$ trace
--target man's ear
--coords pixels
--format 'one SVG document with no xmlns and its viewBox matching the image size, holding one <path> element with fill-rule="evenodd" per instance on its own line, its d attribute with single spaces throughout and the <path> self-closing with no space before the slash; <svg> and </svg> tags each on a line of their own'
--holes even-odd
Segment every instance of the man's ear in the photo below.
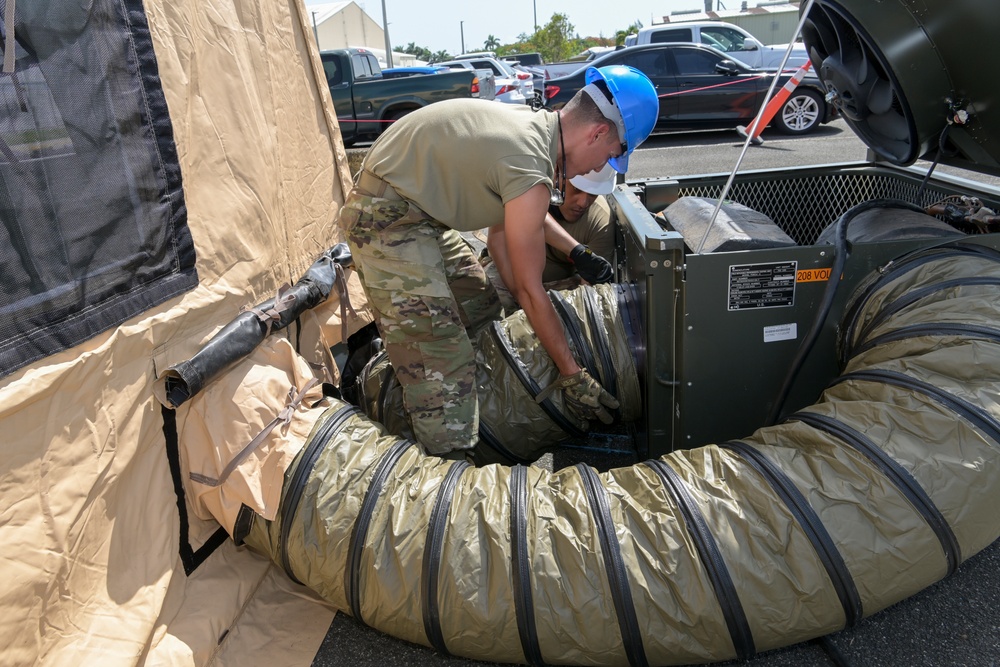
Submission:
<svg viewBox="0 0 1000 667">
<path fill-rule="evenodd" d="M 605 123 L 597 122 L 590 135 L 590 140 L 589 144 L 592 145 L 601 141 L 606 137 L 610 130 L 610 125 Z"/>
</svg>

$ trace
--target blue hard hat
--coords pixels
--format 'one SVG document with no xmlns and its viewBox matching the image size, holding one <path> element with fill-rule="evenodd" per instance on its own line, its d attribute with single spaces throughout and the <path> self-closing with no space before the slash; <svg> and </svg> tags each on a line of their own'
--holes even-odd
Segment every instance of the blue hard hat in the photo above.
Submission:
<svg viewBox="0 0 1000 667">
<path fill-rule="evenodd" d="M 609 164 L 621 174 L 627 171 L 629 154 L 649 136 L 659 115 L 659 103 L 656 91 L 652 83 L 644 73 L 632 67 L 623 65 L 616 65 L 598 68 L 589 67 L 585 74 L 585 80 L 588 85 L 602 80 L 613 99 L 609 100 L 599 91 L 596 95 L 585 87 L 587 91 L 607 118 L 616 124 L 623 147 L 623 154 L 619 157 L 610 159 Z"/>
</svg>

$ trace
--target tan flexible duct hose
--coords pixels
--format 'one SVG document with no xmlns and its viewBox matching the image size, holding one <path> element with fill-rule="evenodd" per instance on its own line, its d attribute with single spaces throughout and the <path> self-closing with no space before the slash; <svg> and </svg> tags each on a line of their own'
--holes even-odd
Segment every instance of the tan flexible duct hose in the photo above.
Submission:
<svg viewBox="0 0 1000 667">
<path fill-rule="evenodd" d="M 599 474 L 583 464 L 551 473 L 535 467 L 472 466 L 424 456 L 416 445 L 390 435 L 350 406 L 335 406 L 323 418 L 286 476 L 281 510 L 275 522 L 257 521 L 246 541 L 334 604 L 381 631 L 452 654 L 493 661 L 596 665 L 663 665 L 724 660 L 793 643 L 843 628 L 933 583 L 1000 536 L 1000 320 L 1000 259 L 994 251 L 970 244 L 928 251 L 902 260 L 859 292 L 844 321 L 846 369 L 815 405 L 742 441 L 676 452 L 662 459 Z"/>
</svg>

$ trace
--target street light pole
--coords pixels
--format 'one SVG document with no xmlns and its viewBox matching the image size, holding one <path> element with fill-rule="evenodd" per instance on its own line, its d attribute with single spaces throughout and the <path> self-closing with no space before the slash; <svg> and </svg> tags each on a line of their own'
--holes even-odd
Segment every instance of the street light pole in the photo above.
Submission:
<svg viewBox="0 0 1000 667">
<path fill-rule="evenodd" d="M 384 35 L 386 58 L 387 67 L 392 69 L 393 65 L 391 43 L 388 28 L 388 22 L 386 16 L 386 9 L 385 0 L 382 0 L 382 11 L 383 17 Z"/>
<path fill-rule="evenodd" d="M 537 12 L 537 0 L 533 0 L 534 23 L 534 29 L 536 33 L 538 31 Z"/>
<path fill-rule="evenodd" d="M 464 33 L 464 21 L 460 21 L 461 46 L 461 51 L 464 55 L 465 52 Z"/>
</svg>

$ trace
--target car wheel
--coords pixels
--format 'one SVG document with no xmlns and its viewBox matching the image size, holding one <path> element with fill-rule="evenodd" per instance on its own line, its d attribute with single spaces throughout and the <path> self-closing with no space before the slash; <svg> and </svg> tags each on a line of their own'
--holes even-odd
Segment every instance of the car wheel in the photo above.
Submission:
<svg viewBox="0 0 1000 667">
<path fill-rule="evenodd" d="M 818 93 L 809 89 L 800 89 L 793 92 L 774 119 L 774 123 L 777 130 L 786 134 L 804 134 L 815 130 L 820 124 L 824 109 L 824 102 Z"/>
<path fill-rule="evenodd" d="M 394 111 L 386 116 L 384 120 L 389 121 L 381 124 L 382 125 L 381 132 L 385 132 L 392 124 L 415 110 L 416 109 L 405 109 Z"/>
</svg>

